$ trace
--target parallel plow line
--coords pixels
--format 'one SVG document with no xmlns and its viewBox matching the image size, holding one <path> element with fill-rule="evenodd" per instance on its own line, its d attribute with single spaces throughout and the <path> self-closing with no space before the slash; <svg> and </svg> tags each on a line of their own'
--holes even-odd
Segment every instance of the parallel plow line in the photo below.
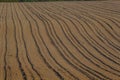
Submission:
<svg viewBox="0 0 120 80">
<path fill-rule="evenodd" d="M 120 78 L 120 15 L 119 8 L 115 9 L 110 7 L 114 5 L 119 7 L 119 4 L 111 1 L 107 2 L 108 1 L 99 2 L 95 2 L 57 2 L 25 3 L 0 3 L 0 56 L 0 80 L 119 80 Z M 101 7 L 106 5 L 106 7 Z"/>
</svg>

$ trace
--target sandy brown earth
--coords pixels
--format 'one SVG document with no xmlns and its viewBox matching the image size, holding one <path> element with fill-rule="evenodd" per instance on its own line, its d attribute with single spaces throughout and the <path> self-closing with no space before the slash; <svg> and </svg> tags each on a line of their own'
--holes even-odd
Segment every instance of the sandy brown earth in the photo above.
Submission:
<svg viewBox="0 0 120 80">
<path fill-rule="evenodd" d="M 99 2 L 95 1 L 96 2 L 52 2 L 30 3 L 0 3 L 0 80 L 120 80 L 120 2 L 118 1 Z"/>
</svg>

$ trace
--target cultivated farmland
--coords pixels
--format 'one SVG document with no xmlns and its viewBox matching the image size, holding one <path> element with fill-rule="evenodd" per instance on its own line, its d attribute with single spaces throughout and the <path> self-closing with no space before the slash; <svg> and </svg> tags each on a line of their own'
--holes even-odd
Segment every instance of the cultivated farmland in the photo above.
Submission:
<svg viewBox="0 0 120 80">
<path fill-rule="evenodd" d="M 0 3 L 0 80 L 120 80 L 120 1 L 96 1 L 88 2 L 90 1 L 84 2 L 72 2 L 40 2 L 34 3 L 36 2 L 30 3 Z"/>
</svg>

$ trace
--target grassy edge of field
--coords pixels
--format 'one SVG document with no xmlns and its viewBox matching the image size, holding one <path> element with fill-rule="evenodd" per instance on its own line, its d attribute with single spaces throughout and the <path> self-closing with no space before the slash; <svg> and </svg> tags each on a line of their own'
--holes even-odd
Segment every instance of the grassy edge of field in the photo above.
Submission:
<svg viewBox="0 0 120 80">
<path fill-rule="evenodd" d="M 102 0 L 0 0 L 0 2 L 45 2 L 58 1 L 104 1 Z"/>
</svg>

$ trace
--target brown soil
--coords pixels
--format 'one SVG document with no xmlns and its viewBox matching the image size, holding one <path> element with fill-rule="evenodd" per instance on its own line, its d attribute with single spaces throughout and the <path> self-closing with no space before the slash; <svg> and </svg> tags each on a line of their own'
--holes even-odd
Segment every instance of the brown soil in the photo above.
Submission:
<svg viewBox="0 0 120 80">
<path fill-rule="evenodd" d="M 0 3 L 0 80 L 120 80 L 120 1 L 112 1 L 90 2 L 49 2 L 27 3 Z"/>
</svg>

